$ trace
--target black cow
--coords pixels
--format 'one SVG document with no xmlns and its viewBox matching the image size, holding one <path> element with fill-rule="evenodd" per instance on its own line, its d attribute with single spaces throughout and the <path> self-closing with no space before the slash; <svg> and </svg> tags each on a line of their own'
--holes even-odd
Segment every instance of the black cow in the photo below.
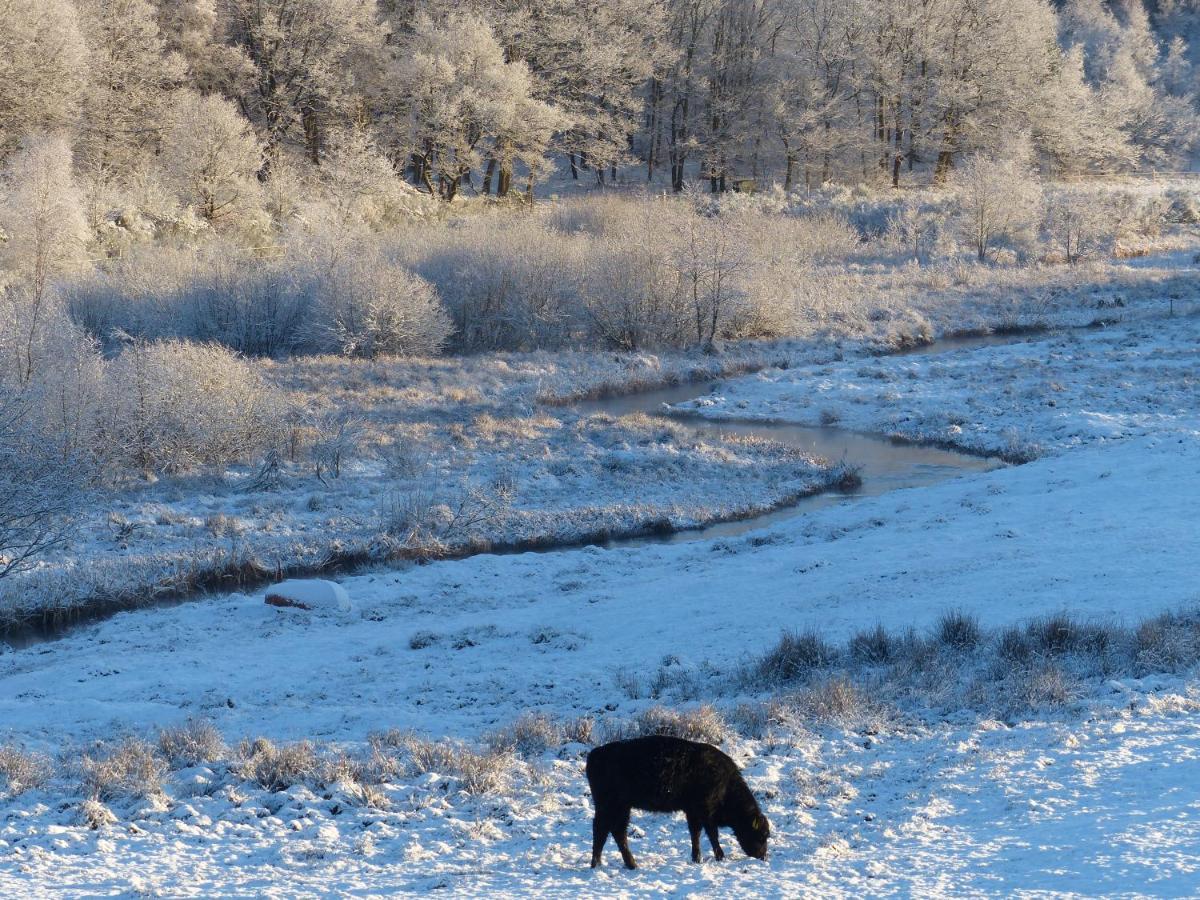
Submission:
<svg viewBox="0 0 1200 900">
<path fill-rule="evenodd" d="M 627 830 L 632 808 L 656 812 L 685 812 L 690 835 L 692 860 L 700 863 L 699 835 L 702 828 L 707 835 L 717 860 L 725 858 L 718 837 L 718 827 L 731 827 L 741 847 L 750 856 L 760 859 L 766 858 L 769 824 L 731 757 L 710 745 L 667 736 L 651 736 L 609 743 L 591 750 L 586 760 L 586 773 L 595 805 L 591 867 L 598 867 L 608 834 L 612 834 L 627 868 L 637 868 L 628 845 Z"/>
</svg>

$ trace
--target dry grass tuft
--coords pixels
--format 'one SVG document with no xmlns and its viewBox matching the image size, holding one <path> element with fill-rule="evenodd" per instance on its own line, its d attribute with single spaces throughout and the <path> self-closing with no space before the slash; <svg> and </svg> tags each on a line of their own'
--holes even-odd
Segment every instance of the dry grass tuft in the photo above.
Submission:
<svg viewBox="0 0 1200 900">
<path fill-rule="evenodd" d="M 150 743 L 136 738 L 129 738 L 109 750 L 104 744 L 100 746 L 101 755 L 85 754 L 82 762 L 85 792 L 93 799 L 104 802 L 132 799 L 144 799 L 160 795 L 162 790 L 162 780 L 168 769 L 167 762 Z"/>
</svg>

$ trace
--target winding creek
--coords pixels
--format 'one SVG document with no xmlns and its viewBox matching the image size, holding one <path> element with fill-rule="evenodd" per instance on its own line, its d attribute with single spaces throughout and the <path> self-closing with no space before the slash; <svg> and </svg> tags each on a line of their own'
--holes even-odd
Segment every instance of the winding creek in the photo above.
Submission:
<svg viewBox="0 0 1200 900">
<path fill-rule="evenodd" d="M 805 498 L 799 502 L 741 519 L 667 533 L 610 539 L 601 546 L 622 547 L 734 537 L 826 507 L 905 488 L 928 486 L 963 474 L 988 471 L 1006 465 L 999 458 L 978 456 L 836 427 L 809 426 L 765 420 L 713 419 L 669 407 L 719 391 L 723 381 L 688 384 L 579 403 L 572 408 L 581 415 L 604 413 L 614 416 L 642 413 L 663 416 L 691 430 L 697 438 L 719 438 L 723 435 L 751 436 L 782 443 L 835 462 L 842 461 L 858 468 L 863 484 L 853 492 L 828 491 Z M 992 334 L 966 337 L 949 337 L 927 345 L 900 351 L 897 355 L 929 355 L 1020 342 L 1024 336 Z"/>
</svg>

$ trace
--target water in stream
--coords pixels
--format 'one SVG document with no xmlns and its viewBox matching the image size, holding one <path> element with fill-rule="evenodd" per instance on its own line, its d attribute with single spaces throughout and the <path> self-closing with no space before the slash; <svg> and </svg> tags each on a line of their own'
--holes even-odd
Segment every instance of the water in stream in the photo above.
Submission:
<svg viewBox="0 0 1200 900">
<path fill-rule="evenodd" d="M 864 484 L 852 493 L 832 491 L 806 498 L 798 503 L 750 518 L 671 533 L 610 540 L 604 546 L 632 546 L 654 543 L 669 543 L 737 536 L 817 509 L 903 488 L 927 486 L 967 473 L 988 471 L 1006 465 L 997 458 L 975 456 L 944 449 L 896 441 L 884 436 L 837 428 L 751 420 L 709 420 L 697 415 L 670 413 L 667 407 L 720 390 L 720 382 L 682 385 L 635 394 L 582 402 L 573 408 L 582 415 L 604 413 L 617 417 L 639 412 L 654 415 L 670 415 L 671 420 L 690 429 L 698 438 L 718 439 L 724 435 L 753 436 L 794 446 L 812 455 L 858 467 Z M 1013 335 L 990 335 L 946 339 L 905 352 L 931 354 L 1011 343 L 1021 340 Z"/>
</svg>

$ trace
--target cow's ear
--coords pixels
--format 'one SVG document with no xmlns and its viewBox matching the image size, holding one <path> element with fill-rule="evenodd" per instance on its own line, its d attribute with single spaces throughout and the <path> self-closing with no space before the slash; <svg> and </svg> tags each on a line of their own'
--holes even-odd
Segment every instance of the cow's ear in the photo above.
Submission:
<svg viewBox="0 0 1200 900">
<path fill-rule="evenodd" d="M 756 815 L 752 823 L 752 827 L 757 830 L 761 830 L 763 828 L 764 822 L 762 815 Z"/>
</svg>

